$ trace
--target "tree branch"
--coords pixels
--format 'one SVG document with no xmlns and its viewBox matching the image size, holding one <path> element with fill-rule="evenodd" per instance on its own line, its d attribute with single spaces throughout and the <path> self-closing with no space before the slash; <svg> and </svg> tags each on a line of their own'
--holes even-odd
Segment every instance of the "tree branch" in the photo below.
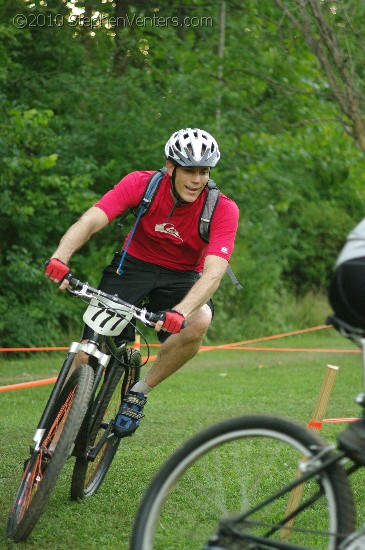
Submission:
<svg viewBox="0 0 365 550">
<path fill-rule="evenodd" d="M 330 98 L 330 94 L 326 92 L 321 92 L 312 90 L 306 90 L 293 87 L 268 76 L 267 75 L 251 69 L 241 68 L 237 68 L 229 72 L 227 70 L 225 74 L 243 73 L 254 77 L 267 83 L 276 88 L 284 90 L 294 94 L 303 95 L 312 95 L 326 98 Z"/>
<path fill-rule="evenodd" d="M 335 31 L 325 19 L 322 8 L 323 4 L 318 0 L 294 0 L 298 8 L 298 17 L 280 0 L 275 0 L 277 6 L 301 32 L 307 44 L 318 60 L 328 80 L 334 96 L 343 112 L 353 122 L 353 137 L 360 147 L 365 151 L 365 138 L 364 125 L 359 103 L 359 98 L 356 88 L 355 82 L 348 69 L 348 56 L 344 55 L 339 44 Z"/>
</svg>

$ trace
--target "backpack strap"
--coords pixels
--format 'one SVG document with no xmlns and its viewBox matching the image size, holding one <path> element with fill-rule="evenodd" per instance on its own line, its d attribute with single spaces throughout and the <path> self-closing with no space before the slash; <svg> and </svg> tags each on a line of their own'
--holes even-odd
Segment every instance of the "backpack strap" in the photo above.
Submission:
<svg viewBox="0 0 365 550">
<path fill-rule="evenodd" d="M 155 172 L 149 179 L 142 199 L 136 207 L 127 209 L 121 216 L 119 221 L 118 226 L 122 227 L 128 214 L 132 212 L 137 217 L 131 230 L 122 255 L 120 262 L 116 271 L 117 275 L 122 275 L 123 273 L 122 265 L 124 261 L 130 243 L 133 237 L 135 230 L 140 219 L 147 211 L 150 207 L 153 199 L 157 191 L 163 177 L 167 170 L 165 167 Z"/>
<path fill-rule="evenodd" d="M 232 282 L 238 290 L 241 290 L 243 287 L 239 282 L 233 271 L 230 266 L 229 264 L 227 267 L 227 273 L 229 276 Z"/>
<path fill-rule="evenodd" d="M 138 205 L 127 209 L 122 213 L 119 219 L 118 226 L 123 227 L 126 219 L 130 213 L 133 213 L 135 217 L 141 217 L 146 214 L 150 207 L 159 187 L 163 177 L 167 171 L 166 167 L 162 167 L 151 175 L 148 181 L 142 198 Z"/>
<path fill-rule="evenodd" d="M 147 183 L 143 197 L 140 203 L 136 207 L 131 209 L 132 212 L 136 217 L 139 213 L 139 209 L 143 208 L 142 216 L 146 214 L 150 207 L 155 196 L 157 192 L 163 177 L 167 172 L 167 167 L 163 167 L 156 171 L 150 178 Z"/>
<path fill-rule="evenodd" d="M 213 215 L 217 206 L 220 195 L 220 191 L 213 180 L 209 179 L 207 185 L 207 191 L 206 196 L 201 213 L 199 223 L 199 235 L 205 242 L 209 242 L 210 227 L 210 223 Z M 227 273 L 235 286 L 239 291 L 243 288 L 236 277 L 232 270 L 228 264 L 227 269 Z"/>
<path fill-rule="evenodd" d="M 213 180 L 209 179 L 207 185 L 207 190 L 205 200 L 202 209 L 199 222 L 199 234 L 204 242 L 209 242 L 210 227 L 210 223 L 215 210 L 217 206 L 220 195 L 220 191 Z"/>
</svg>

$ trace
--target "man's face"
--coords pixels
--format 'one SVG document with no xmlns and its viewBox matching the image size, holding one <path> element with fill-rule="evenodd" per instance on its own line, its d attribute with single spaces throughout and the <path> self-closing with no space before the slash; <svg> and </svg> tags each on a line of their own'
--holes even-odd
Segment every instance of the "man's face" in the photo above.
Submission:
<svg viewBox="0 0 365 550">
<path fill-rule="evenodd" d="M 196 200 L 208 182 L 210 172 L 209 167 L 186 167 L 176 166 L 175 183 L 176 191 L 183 201 L 191 203 Z M 171 177 L 175 166 L 168 160 L 167 166 L 169 174 Z"/>
</svg>

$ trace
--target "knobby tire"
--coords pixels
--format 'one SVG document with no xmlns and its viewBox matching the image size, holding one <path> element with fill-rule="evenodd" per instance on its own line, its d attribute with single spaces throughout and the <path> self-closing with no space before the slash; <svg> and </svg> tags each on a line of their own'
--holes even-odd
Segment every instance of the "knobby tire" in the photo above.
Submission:
<svg viewBox="0 0 365 550">
<path fill-rule="evenodd" d="M 77 444 L 79 448 L 76 452 L 76 459 L 71 484 L 71 500 L 81 500 L 96 493 L 104 480 L 121 442 L 110 430 L 111 424 L 120 408 L 121 402 L 130 387 L 134 382 L 135 369 L 131 368 L 124 369 L 123 367 L 114 365 L 105 379 L 94 401 L 94 407 L 85 419 L 84 427 L 81 431 L 79 440 Z M 109 435 L 94 460 L 90 460 L 87 453 L 98 443 L 105 433 L 105 429 L 109 429 Z M 129 349 L 130 356 L 127 363 L 132 367 L 139 367 L 141 360 L 140 354 L 137 350 Z M 94 413 L 97 406 L 97 414 Z M 86 433 L 87 439 L 83 439 Z"/>
<path fill-rule="evenodd" d="M 185 550 L 189 548 L 203 548 L 213 536 L 214 546 L 230 550 L 246 549 L 252 547 L 270 549 L 270 541 L 281 541 L 306 548 L 335 550 L 339 542 L 355 529 L 354 508 L 351 490 L 344 470 L 337 462 L 329 466 L 314 479 L 307 480 L 301 486 L 299 500 L 293 509 L 302 504 L 304 497 L 309 498 L 322 486 L 325 492 L 319 500 L 297 515 L 291 526 L 287 521 L 290 492 L 259 509 L 260 503 L 296 479 L 300 473 L 298 467 L 326 446 L 325 442 L 316 434 L 297 423 L 278 417 L 255 415 L 234 418 L 212 426 L 192 437 L 169 458 L 157 473 L 145 493 L 136 517 L 131 539 L 131 550 Z M 241 536 L 219 533 L 219 521 L 228 517 Z M 266 537 L 265 544 L 249 542 L 244 533 L 259 537 Z M 256 511 L 242 520 L 242 515 L 255 507 Z M 326 458 L 333 455 L 333 451 L 327 449 Z"/>
<path fill-rule="evenodd" d="M 39 519 L 46 505 L 59 476 L 67 460 L 71 454 L 74 442 L 88 408 L 93 386 L 93 369 L 87 365 L 81 365 L 74 372 L 63 388 L 50 417 L 50 420 L 39 452 L 33 452 L 26 464 L 18 492 L 10 512 L 6 530 L 7 536 L 16 542 L 25 540 L 29 536 Z"/>
</svg>

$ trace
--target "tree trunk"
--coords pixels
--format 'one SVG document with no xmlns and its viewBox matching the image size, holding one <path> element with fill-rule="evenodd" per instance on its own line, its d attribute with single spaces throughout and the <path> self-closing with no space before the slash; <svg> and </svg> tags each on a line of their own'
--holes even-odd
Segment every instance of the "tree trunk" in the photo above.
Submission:
<svg viewBox="0 0 365 550">
<path fill-rule="evenodd" d="M 326 4 L 320 0 L 293 0 L 299 9 L 291 10 L 285 0 L 275 0 L 276 4 L 302 34 L 309 48 L 317 58 L 325 74 L 332 91 L 332 95 L 347 118 L 351 120 L 352 131 L 350 133 L 357 144 L 365 153 L 365 134 L 363 114 L 360 107 L 360 98 L 357 85 L 359 78 L 356 73 L 351 73 L 348 68 L 351 64 L 347 53 L 341 46 L 336 32 L 326 19 L 323 10 Z M 345 129 L 349 134 L 348 125 L 344 120 Z"/>
<path fill-rule="evenodd" d="M 219 131 L 221 127 L 221 110 L 223 87 L 223 63 L 224 57 L 225 35 L 226 9 L 226 2 L 222 0 L 220 6 L 220 29 L 218 51 L 218 55 L 219 61 L 217 78 L 218 82 L 217 103 L 216 113 L 216 117 L 217 131 Z"/>
<path fill-rule="evenodd" d="M 115 33 L 115 42 L 114 65 L 115 71 L 119 74 L 126 74 L 127 70 L 128 44 L 128 39 L 129 30 L 127 25 L 128 19 L 127 15 L 128 13 L 128 0 L 116 0 L 115 5 L 115 14 L 116 18 Z"/>
</svg>

